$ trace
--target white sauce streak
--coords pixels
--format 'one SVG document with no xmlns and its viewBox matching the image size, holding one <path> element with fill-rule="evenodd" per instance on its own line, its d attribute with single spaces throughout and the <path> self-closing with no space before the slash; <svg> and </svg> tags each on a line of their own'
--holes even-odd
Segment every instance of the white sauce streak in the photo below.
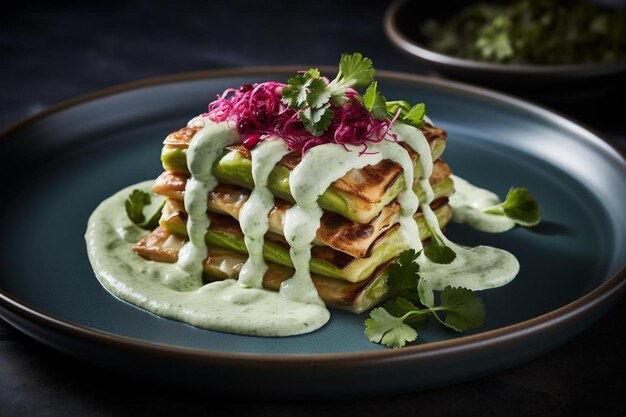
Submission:
<svg viewBox="0 0 626 417">
<path fill-rule="evenodd" d="M 424 191 L 426 199 L 426 203 L 421 205 L 422 210 L 425 206 L 428 208 L 434 197 L 434 193 L 430 185 L 429 181 L 433 168 L 433 162 L 429 143 L 423 134 L 420 130 L 405 124 L 396 123 L 391 130 L 391 133 L 396 135 L 398 141 L 402 141 L 409 145 L 412 149 L 418 153 L 421 170 L 418 180 L 420 189 Z M 419 237 L 419 231 L 416 223 L 413 217 L 419 207 L 419 200 L 412 188 L 414 183 L 413 172 L 413 163 L 409 156 L 408 163 L 404 160 L 401 164 L 404 171 L 406 188 L 397 196 L 402 208 L 401 211 L 400 222 L 401 228 L 405 242 L 409 248 L 419 251 L 423 249 L 422 243 Z M 410 200 L 405 209 L 402 205 L 404 199 Z M 435 215 L 436 228 L 439 228 L 438 222 Z M 406 155 L 408 158 L 408 153 L 401 148 Z M 407 172 L 410 172 L 410 176 L 407 176 Z M 430 220 L 425 217 L 426 221 Z"/>
<path fill-rule="evenodd" d="M 184 203 L 185 209 L 188 214 L 187 229 L 189 240 L 181 249 L 179 253 L 178 266 L 181 272 L 173 272 L 168 277 L 169 285 L 181 289 L 197 287 L 202 284 L 203 261 L 208 257 L 205 237 L 210 221 L 207 215 L 207 195 L 218 183 L 212 173 L 212 166 L 222 152 L 224 147 L 240 141 L 236 131 L 228 127 L 226 123 L 216 124 L 203 117 L 193 118 L 188 124 L 189 127 L 201 127 L 202 129 L 196 133 L 187 150 L 187 163 L 191 176 L 186 183 Z"/>
<path fill-rule="evenodd" d="M 464 223 L 478 230 L 486 232 L 495 233 L 507 231 L 513 228 L 515 224 L 512 220 L 503 215 L 489 214 L 482 211 L 484 209 L 498 204 L 501 202 L 498 196 L 490 191 L 477 187 L 465 180 L 452 174 L 455 188 L 455 192 L 449 199 L 450 204 L 453 208 L 453 221 L 460 223 Z"/>
<path fill-rule="evenodd" d="M 449 264 L 437 264 L 428 259 L 423 252 L 418 259 L 420 266 L 420 275 L 431 284 L 434 289 L 441 291 L 447 286 L 458 286 L 476 290 L 480 290 L 502 286 L 511 281 L 519 273 L 519 262 L 512 254 L 504 250 L 487 246 L 480 246 L 473 248 L 467 248 L 452 242 L 443 235 L 436 216 L 430 206 L 434 198 L 434 194 L 428 179 L 432 173 L 433 165 L 429 144 L 419 130 L 403 124 L 397 124 L 391 132 L 396 134 L 399 140 L 403 140 L 419 153 L 422 172 L 419 181 L 420 188 L 425 192 L 426 198 L 420 207 L 423 213 L 424 218 L 431 232 L 435 234 L 451 249 L 455 252 L 456 258 Z M 465 195 L 467 204 L 471 204 L 476 195 Z M 456 209 L 453 205 L 453 214 Z"/>
<path fill-rule="evenodd" d="M 252 161 L 252 174 L 255 186 L 248 199 L 241 209 L 239 215 L 239 222 L 244 235 L 245 243 L 249 256 L 242 268 L 239 275 L 239 281 L 241 285 L 262 288 L 262 280 L 267 268 L 263 255 L 264 237 L 269 227 L 268 215 L 274 204 L 274 197 L 267 186 L 268 178 L 273 168 L 289 151 L 284 141 L 277 138 L 273 138 L 260 143 L 251 151 Z"/>
</svg>

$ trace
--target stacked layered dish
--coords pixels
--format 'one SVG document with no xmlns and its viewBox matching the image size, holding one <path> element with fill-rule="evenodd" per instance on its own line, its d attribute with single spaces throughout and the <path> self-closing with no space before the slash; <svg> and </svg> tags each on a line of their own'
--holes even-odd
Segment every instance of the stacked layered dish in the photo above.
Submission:
<svg viewBox="0 0 626 417">
<path fill-rule="evenodd" d="M 367 310 L 385 298 L 388 293 L 386 283 L 389 266 L 406 247 L 399 225 L 400 206 L 395 197 L 405 188 L 403 171 L 400 165 L 390 160 L 383 160 L 377 164 L 352 170 L 335 182 L 320 197 L 318 202 L 324 212 L 311 252 L 311 277 L 320 297 L 327 305 L 357 313 Z M 247 252 L 244 237 L 238 222 L 240 211 L 254 187 L 250 150 L 240 144 L 226 147 L 213 166 L 213 174 L 220 183 L 209 194 L 207 200 L 207 212 L 211 221 L 205 237 L 209 253 L 203 265 L 205 281 L 214 281 L 237 277 L 247 258 Z M 156 180 L 152 191 L 167 198 L 158 227 L 133 247 L 137 254 L 151 261 L 173 263 L 177 261 L 179 251 L 187 239 L 185 200 L 185 187 L 190 175 L 187 167 L 186 150 L 200 128 L 189 126 L 168 135 L 164 142 L 161 158 L 165 171 Z M 278 291 L 281 283 L 293 276 L 294 271 L 283 229 L 286 211 L 294 204 L 289 185 L 289 175 L 301 160 L 303 154 L 292 152 L 283 157 L 273 169 L 268 180 L 268 186 L 275 198 L 275 204 L 269 215 L 269 230 L 265 237 L 263 254 L 268 266 L 262 282 L 265 288 Z M 434 168 L 429 180 L 435 194 L 431 206 L 442 230 L 452 217 L 452 210 L 447 199 L 455 191 L 450 168 L 441 158 L 446 144 L 446 132 L 427 123 L 420 129 L 429 142 Z M 413 160 L 415 171 L 413 188 L 422 203 L 426 198 L 418 183 L 421 171 L 418 154 L 407 145 L 401 143 Z M 430 233 L 419 209 L 414 217 L 418 225 L 421 240 L 427 245 Z"/>
</svg>

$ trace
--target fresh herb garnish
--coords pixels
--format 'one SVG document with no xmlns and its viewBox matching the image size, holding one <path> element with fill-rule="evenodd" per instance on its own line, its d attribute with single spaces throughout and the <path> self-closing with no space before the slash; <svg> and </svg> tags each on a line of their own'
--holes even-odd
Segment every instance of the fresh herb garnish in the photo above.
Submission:
<svg viewBox="0 0 626 417">
<path fill-rule="evenodd" d="M 404 346 L 408 342 L 414 341 L 418 335 L 415 329 L 409 325 L 403 322 L 416 314 L 412 314 L 414 310 L 408 312 L 400 317 L 392 316 L 383 306 L 370 311 L 370 317 L 365 322 L 365 333 L 371 342 L 383 344 L 388 347 L 397 348 Z"/>
<path fill-rule="evenodd" d="M 370 312 L 370 316 L 365 322 L 365 333 L 369 340 L 375 343 L 381 343 L 388 347 L 397 348 L 401 347 L 417 338 L 418 334 L 415 329 L 425 327 L 428 317 L 433 317 L 442 325 L 458 332 L 482 326 L 485 318 L 484 304 L 470 289 L 446 286 L 440 294 L 440 304 L 436 307 L 434 291 L 428 282 L 419 277 L 419 266 L 416 261 L 420 254 L 412 250 L 408 250 L 399 255 L 399 263 L 390 266 L 388 284 L 391 293 L 396 297 L 386 303 L 384 307 L 378 307 Z"/>
<path fill-rule="evenodd" d="M 372 83 L 375 72 L 371 59 L 363 57 L 360 53 L 342 54 L 339 65 L 339 71 L 335 79 L 328 83 L 326 79 L 322 78 L 318 69 L 311 69 L 288 80 L 288 86 L 282 90 L 282 101 L 292 109 L 299 111 L 298 116 L 303 123 L 307 131 L 316 136 L 321 136 L 328 128 L 333 117 L 332 105 L 339 106 L 348 100 L 346 93 L 348 88 L 361 87 Z M 374 115 L 382 113 L 377 109 Z M 375 105 L 380 107 L 380 102 Z"/>
<path fill-rule="evenodd" d="M 433 314 L 442 324 L 458 332 L 462 332 L 472 328 L 476 328 L 482 326 L 486 316 L 482 300 L 474 294 L 471 290 L 461 287 L 454 287 L 446 286 L 440 295 L 440 306 L 436 310 L 444 314 L 444 321 L 441 320 L 438 313 Z"/>
<path fill-rule="evenodd" d="M 505 201 L 497 205 L 483 209 L 483 212 L 490 214 L 503 215 L 514 221 L 516 223 L 526 227 L 536 226 L 540 222 L 541 218 L 540 208 L 538 203 L 531 193 L 526 188 L 518 187 L 516 188 L 511 188 L 507 194 Z"/>
<path fill-rule="evenodd" d="M 386 118 L 393 119 L 400 112 L 397 119 L 404 123 L 415 127 L 420 128 L 424 126 L 425 106 L 422 102 L 412 106 L 406 101 L 386 101 L 386 99 L 377 89 L 377 82 L 373 82 L 367 89 L 363 97 L 363 102 L 366 107 L 377 119 L 381 120 Z"/>
<path fill-rule="evenodd" d="M 384 96 L 377 90 L 377 82 L 373 81 L 368 87 L 363 95 L 363 101 L 365 106 L 373 115 L 376 119 L 381 120 L 385 119 L 388 115 L 386 105 L 386 100 Z"/>
<path fill-rule="evenodd" d="M 414 300 L 417 293 L 417 287 L 420 279 L 419 272 L 420 266 L 417 261 L 420 254 L 412 249 L 403 251 L 399 256 L 397 263 L 394 263 L 389 266 L 389 271 L 388 286 L 392 292 L 393 296 Z"/>
<path fill-rule="evenodd" d="M 375 73 L 371 59 L 364 57 L 358 52 L 353 54 L 342 54 L 339 65 L 339 71 L 335 79 L 330 82 L 329 86 L 332 98 L 334 104 L 338 105 L 343 103 L 347 100 L 346 93 L 347 88 L 352 88 L 363 87 L 372 83 Z"/>
<path fill-rule="evenodd" d="M 300 109 L 306 105 L 313 106 L 317 109 L 327 102 L 330 97 L 330 90 L 327 85 L 320 77 L 320 73 L 318 69 L 311 69 L 301 74 L 296 75 L 288 80 L 288 86 L 282 90 L 282 99 L 285 104 L 294 109 Z"/>
<path fill-rule="evenodd" d="M 439 264 L 448 264 L 452 262 L 456 257 L 456 253 L 449 247 L 445 243 L 441 236 L 427 224 L 427 226 L 430 231 L 430 241 L 428 245 L 424 247 L 424 254 L 432 261 Z"/>
<path fill-rule="evenodd" d="M 428 46 L 437 51 L 467 59 L 499 63 L 552 65 L 587 62 L 591 63 L 615 61 L 626 57 L 626 10 L 603 8 L 588 0 L 517 0 L 506 2 L 479 2 L 471 4 L 443 23 L 433 20 L 426 21 L 422 27 L 423 34 L 427 38 Z"/>
<path fill-rule="evenodd" d="M 412 106 L 406 101 L 388 101 L 386 105 L 388 116 L 392 118 L 400 111 L 399 118 L 402 122 L 418 128 L 422 128 L 424 124 L 425 106 L 423 103 L 419 103 Z"/>
<path fill-rule="evenodd" d="M 235 122 L 244 146 L 250 149 L 260 142 L 259 138 L 263 137 L 270 132 L 278 136 L 287 143 L 289 149 L 302 154 L 312 147 L 327 143 L 362 146 L 361 153 L 365 153 L 369 143 L 376 143 L 394 136 L 389 130 L 396 120 L 419 128 L 423 126 L 424 107 L 422 103 L 411 107 L 408 102 L 390 102 L 395 110 L 391 112 L 385 97 L 378 89 L 378 83 L 374 80 L 375 70 L 371 60 L 358 53 L 341 55 L 337 76 L 331 82 L 315 67 L 290 77 L 286 85 L 273 81 L 252 85 L 245 84 L 238 89 L 229 89 L 210 104 L 207 116 L 217 123 L 228 120 Z M 365 91 L 355 90 L 366 87 Z"/>
<path fill-rule="evenodd" d="M 136 225 L 146 230 L 154 230 L 159 225 L 159 221 L 165 201 L 161 204 L 155 213 L 146 221 L 145 216 L 143 213 L 145 206 L 151 204 L 151 197 L 149 193 L 142 191 L 138 189 L 134 189 L 125 201 L 125 207 L 128 218 Z"/>
</svg>

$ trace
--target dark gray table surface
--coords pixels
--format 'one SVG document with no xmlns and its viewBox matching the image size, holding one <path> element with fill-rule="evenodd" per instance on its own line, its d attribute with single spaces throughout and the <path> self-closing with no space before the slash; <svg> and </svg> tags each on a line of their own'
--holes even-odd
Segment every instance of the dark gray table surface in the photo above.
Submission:
<svg viewBox="0 0 626 417">
<path fill-rule="evenodd" d="M 0 12 L 0 128 L 62 100 L 108 86 L 149 77 L 205 69 L 267 65 L 335 65 L 341 52 L 359 51 L 373 59 L 377 68 L 418 73 L 426 71 L 393 49 L 382 33 L 382 17 L 387 1 L 334 2 L 330 0 L 307 2 L 231 0 L 199 3 L 176 2 L 176 11 L 170 2 L 115 2 L 104 3 L 58 2 L 53 6 L 46 3 Z M 30 339 L 0 319 L 0 416 L 150 415 L 256 415 L 297 416 L 363 414 L 440 416 L 461 415 L 622 416 L 626 408 L 625 384 L 626 372 L 625 336 L 626 300 L 622 300 L 610 313 L 568 343 L 536 359 L 506 371 L 450 387 L 399 396 L 325 402 L 311 400 L 305 403 L 228 399 L 205 392 L 152 385 L 80 363 Z M 562 109 L 626 148 L 626 127 L 623 121 L 623 104 L 614 111 L 593 112 L 593 102 L 580 107 Z"/>
</svg>

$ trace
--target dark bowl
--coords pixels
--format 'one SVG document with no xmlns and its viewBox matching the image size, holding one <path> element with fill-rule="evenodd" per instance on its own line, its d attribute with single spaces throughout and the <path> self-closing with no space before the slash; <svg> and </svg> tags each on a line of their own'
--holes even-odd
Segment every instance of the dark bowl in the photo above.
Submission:
<svg viewBox="0 0 626 417">
<path fill-rule="evenodd" d="M 389 5 L 384 18 L 384 30 L 391 43 L 402 52 L 435 72 L 447 77 L 466 81 L 517 94 L 549 104 L 565 104 L 601 100 L 619 92 L 618 90 L 626 91 L 626 60 L 608 63 L 553 65 L 542 65 L 500 64 L 463 59 L 439 53 L 427 48 L 419 30 L 425 21 L 432 18 L 442 21 L 453 16 L 463 7 L 476 1 L 450 0 L 426 5 L 422 2 L 407 0 L 395 0 Z"/>
</svg>

